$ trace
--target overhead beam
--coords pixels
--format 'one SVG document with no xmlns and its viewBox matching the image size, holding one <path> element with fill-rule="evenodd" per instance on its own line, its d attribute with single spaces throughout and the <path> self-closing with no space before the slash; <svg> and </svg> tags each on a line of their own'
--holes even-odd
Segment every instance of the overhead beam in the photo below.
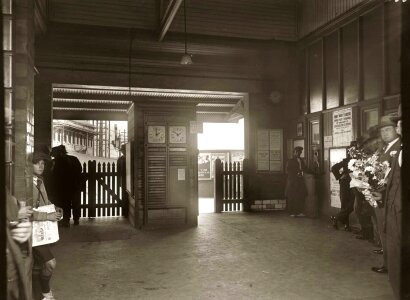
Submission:
<svg viewBox="0 0 410 300">
<path fill-rule="evenodd" d="M 181 5 L 183 0 L 170 0 L 163 17 L 162 17 L 160 25 L 160 31 L 158 41 L 161 42 L 164 38 L 175 17 L 176 13 L 178 12 L 179 8 Z"/>
</svg>

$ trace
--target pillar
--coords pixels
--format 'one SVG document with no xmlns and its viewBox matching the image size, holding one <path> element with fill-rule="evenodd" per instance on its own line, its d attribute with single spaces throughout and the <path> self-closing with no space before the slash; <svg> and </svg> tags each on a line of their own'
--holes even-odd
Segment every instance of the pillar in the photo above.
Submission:
<svg viewBox="0 0 410 300">
<path fill-rule="evenodd" d="M 32 167 L 31 163 L 28 159 L 34 148 L 34 50 L 34 1 L 26 0 L 13 0 L 14 20 L 14 34 L 13 45 L 15 50 L 14 55 L 13 69 L 14 89 L 15 125 L 15 177 L 14 188 L 17 199 L 22 199 L 32 198 Z"/>
</svg>

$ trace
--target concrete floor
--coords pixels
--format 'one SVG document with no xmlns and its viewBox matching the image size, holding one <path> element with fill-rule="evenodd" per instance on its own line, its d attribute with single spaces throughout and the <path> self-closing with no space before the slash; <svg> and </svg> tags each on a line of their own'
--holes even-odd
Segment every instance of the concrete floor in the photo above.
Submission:
<svg viewBox="0 0 410 300">
<path fill-rule="evenodd" d="M 370 267 L 377 265 L 381 257 L 371 253 L 373 246 L 365 241 L 354 239 L 351 233 L 334 230 L 323 220 L 289 218 L 285 213 L 231 213 L 227 214 L 200 214 L 198 227 L 189 229 L 161 229 L 141 231 L 130 228 L 126 221 L 120 219 L 82 220 L 79 227 L 64 228 L 60 230 L 61 239 L 54 248 L 57 264 L 57 268 L 51 283 L 56 298 L 60 300 L 73 299 L 236 299 L 378 299 L 382 300 L 394 299 L 387 277 L 370 271 Z"/>
</svg>

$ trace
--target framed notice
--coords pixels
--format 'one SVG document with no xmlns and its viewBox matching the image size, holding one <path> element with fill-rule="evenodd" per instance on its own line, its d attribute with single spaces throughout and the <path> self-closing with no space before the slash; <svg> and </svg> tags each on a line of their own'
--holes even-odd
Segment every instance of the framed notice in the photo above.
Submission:
<svg viewBox="0 0 410 300">
<path fill-rule="evenodd" d="M 333 121 L 333 146 L 336 147 L 345 146 L 349 146 L 351 141 L 353 140 L 353 116 L 352 107 L 344 109 L 338 110 L 333 112 L 333 117 L 332 115 Z"/>
<path fill-rule="evenodd" d="M 334 176 L 332 172 L 330 172 L 330 196 L 331 206 L 334 207 L 341 208 L 340 195 L 340 187 L 339 182 Z M 347 157 L 347 151 L 346 147 L 338 147 L 336 148 L 330 148 L 329 151 L 329 163 L 330 169 L 335 164 L 343 160 L 343 159 Z"/>
<path fill-rule="evenodd" d="M 298 137 L 302 137 L 303 135 L 303 124 L 302 122 L 298 122 L 296 126 L 296 136 Z"/>
<path fill-rule="evenodd" d="M 283 133 L 282 129 L 260 129 L 257 133 L 257 143 L 256 141 L 257 149 L 256 153 L 257 157 L 257 171 L 278 172 L 283 172 Z"/>
</svg>

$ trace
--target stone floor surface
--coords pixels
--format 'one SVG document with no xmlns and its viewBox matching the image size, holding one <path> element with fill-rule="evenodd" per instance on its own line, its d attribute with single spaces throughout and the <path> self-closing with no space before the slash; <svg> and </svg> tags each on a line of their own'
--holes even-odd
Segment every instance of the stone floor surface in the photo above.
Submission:
<svg viewBox="0 0 410 300">
<path fill-rule="evenodd" d="M 53 249 L 57 260 L 57 268 L 51 284 L 57 300 L 122 299 L 268 299 L 289 300 L 310 299 L 314 300 L 349 299 L 389 300 L 394 298 L 386 276 L 372 272 L 370 268 L 379 264 L 382 257 L 371 253 L 373 246 L 367 242 L 355 239 L 351 233 L 335 230 L 321 219 L 291 218 L 283 213 L 225 213 L 221 214 L 200 214 L 198 228 L 175 228 L 140 230 L 131 228 L 126 220 L 118 218 L 96 219 L 81 219 L 80 226 L 60 229 L 60 240 Z"/>
</svg>

